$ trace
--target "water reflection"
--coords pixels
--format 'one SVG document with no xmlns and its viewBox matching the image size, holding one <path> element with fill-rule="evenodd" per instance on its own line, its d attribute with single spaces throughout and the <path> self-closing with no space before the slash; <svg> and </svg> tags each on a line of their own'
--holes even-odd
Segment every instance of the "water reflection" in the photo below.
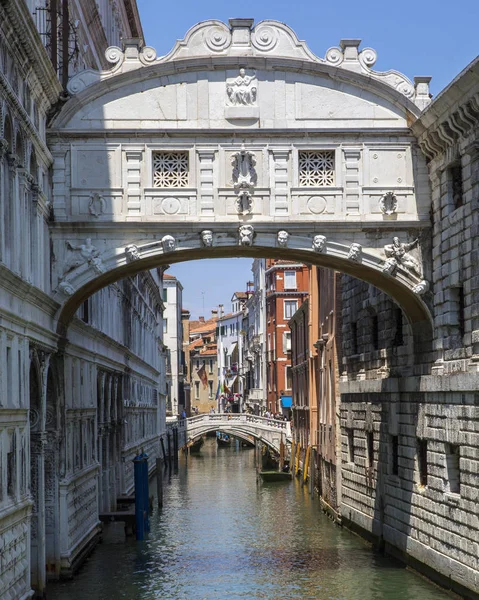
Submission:
<svg viewBox="0 0 479 600">
<path fill-rule="evenodd" d="M 373 552 L 358 538 L 332 524 L 319 510 L 318 505 L 297 482 L 264 484 L 256 484 L 253 452 L 249 449 L 217 448 L 214 440 L 207 440 L 199 455 L 180 461 L 178 473 L 172 474 L 170 483 L 165 482 L 165 504 L 162 512 L 154 511 L 149 540 L 140 543 L 124 537 L 122 524 L 113 524 L 105 530 L 104 540 L 74 580 L 49 586 L 48 600 L 186 600 L 235 599 L 394 600 L 440 600 L 449 596 L 395 562 Z M 150 493 L 155 492 L 154 481 Z"/>
</svg>

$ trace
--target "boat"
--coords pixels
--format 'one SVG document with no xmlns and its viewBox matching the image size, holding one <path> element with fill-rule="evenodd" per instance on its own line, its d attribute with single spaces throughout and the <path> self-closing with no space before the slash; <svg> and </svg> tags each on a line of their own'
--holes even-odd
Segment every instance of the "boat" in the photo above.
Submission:
<svg viewBox="0 0 479 600">
<path fill-rule="evenodd" d="M 225 434 L 221 432 L 216 432 L 216 439 L 218 447 L 225 447 L 230 446 L 232 439 L 230 435 L 229 434 Z"/>
<path fill-rule="evenodd" d="M 260 471 L 259 474 L 263 480 L 263 481 L 267 482 L 286 481 L 292 479 L 292 475 L 288 470 L 288 472 L 272 470 L 266 471 Z"/>
<path fill-rule="evenodd" d="M 204 445 L 204 441 L 203 437 L 197 438 L 199 439 L 189 441 L 187 444 L 187 448 L 189 449 L 190 454 L 198 453 L 203 445 Z"/>
</svg>

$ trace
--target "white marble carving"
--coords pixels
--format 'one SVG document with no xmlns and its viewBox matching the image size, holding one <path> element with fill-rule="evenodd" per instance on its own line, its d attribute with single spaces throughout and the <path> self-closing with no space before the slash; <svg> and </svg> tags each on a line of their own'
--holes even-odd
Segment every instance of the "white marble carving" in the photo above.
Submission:
<svg viewBox="0 0 479 600">
<path fill-rule="evenodd" d="M 352 243 L 350 247 L 348 255 L 348 259 L 354 262 L 360 263 L 361 262 L 362 254 L 362 246 L 358 243 Z"/>
<path fill-rule="evenodd" d="M 256 79 L 256 74 L 250 76 L 246 75 L 246 70 L 242 67 L 239 71 L 239 75 L 231 82 L 227 83 L 226 90 L 229 102 L 233 106 L 251 106 L 256 103 L 257 93 L 257 85 L 254 83 Z"/>
<path fill-rule="evenodd" d="M 254 229 L 252 225 L 248 225 L 244 224 L 239 227 L 239 245 L 247 246 L 251 246 L 253 243 Z"/>
<path fill-rule="evenodd" d="M 252 197 L 257 180 L 257 174 L 255 168 L 256 162 L 256 158 L 254 153 L 246 150 L 243 143 L 240 151 L 233 154 L 231 159 L 231 163 L 233 167 L 233 171 L 232 176 L 234 189 L 238 197 L 236 201 L 236 206 L 238 213 L 243 215 L 252 213 L 253 201 Z"/>
<path fill-rule="evenodd" d="M 68 249 L 74 253 L 80 253 L 78 254 L 73 254 L 67 259 L 64 271 L 64 275 L 69 272 L 85 263 L 93 264 L 94 268 L 98 267 L 98 264 L 101 264 L 100 251 L 91 243 L 91 238 L 86 238 L 85 243 L 77 246 L 68 241 L 66 243 Z"/>
<path fill-rule="evenodd" d="M 70 296 L 74 294 L 75 290 L 75 289 L 72 285 L 68 280 L 64 280 L 60 282 L 58 287 L 61 292 L 67 296 Z"/>
<path fill-rule="evenodd" d="M 162 239 L 161 241 L 163 249 L 163 252 L 171 252 L 175 250 L 176 248 L 176 241 L 174 237 L 170 235 L 165 235 Z"/>
<path fill-rule="evenodd" d="M 392 192 L 388 192 L 382 196 L 379 202 L 379 207 L 382 213 L 389 216 L 396 213 L 398 204 L 396 195 Z"/>
<path fill-rule="evenodd" d="M 278 232 L 277 237 L 277 242 L 278 246 L 285 248 L 288 246 L 289 237 L 289 233 L 284 230 L 282 230 Z"/>
<path fill-rule="evenodd" d="M 202 244 L 205 247 L 211 247 L 213 244 L 213 232 L 210 230 L 203 230 L 200 235 Z"/>
<path fill-rule="evenodd" d="M 126 245 L 125 252 L 127 262 L 132 262 L 140 259 L 141 258 L 140 253 L 138 248 L 135 244 L 131 244 L 127 246 Z"/>
<path fill-rule="evenodd" d="M 422 295 L 426 293 L 429 289 L 429 284 L 426 280 L 422 280 L 412 288 L 412 291 L 418 295 Z"/>
<path fill-rule="evenodd" d="M 315 235 L 312 241 L 312 247 L 316 252 L 320 253 L 324 252 L 326 248 L 326 244 L 327 240 L 326 236 L 318 234 L 319 235 Z"/>
<path fill-rule="evenodd" d="M 106 202 L 104 198 L 101 194 L 94 192 L 90 196 L 88 207 L 89 213 L 93 216 L 97 218 L 102 215 L 105 211 L 106 206 Z"/>
<path fill-rule="evenodd" d="M 383 247 L 387 258 L 395 259 L 398 265 L 400 265 L 421 277 L 421 269 L 417 260 L 408 253 L 412 248 L 416 247 L 418 243 L 418 239 L 416 239 L 410 243 L 401 243 L 398 237 L 393 237 L 393 244 L 388 244 Z"/>
<path fill-rule="evenodd" d="M 398 264 L 395 258 L 391 257 L 384 262 L 383 268 L 382 266 L 382 271 L 390 275 L 394 275 L 395 272 Z"/>
</svg>

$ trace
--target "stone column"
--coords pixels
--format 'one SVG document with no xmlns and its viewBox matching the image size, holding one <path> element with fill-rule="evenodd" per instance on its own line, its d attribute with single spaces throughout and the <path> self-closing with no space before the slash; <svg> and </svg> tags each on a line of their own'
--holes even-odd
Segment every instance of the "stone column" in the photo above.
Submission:
<svg viewBox="0 0 479 600">
<path fill-rule="evenodd" d="M 361 160 L 361 147 L 351 147 L 349 148 L 343 148 L 344 160 L 343 174 L 344 196 L 344 211 L 346 216 L 354 216 L 361 214 L 361 204 L 362 192 L 360 182 Z"/>
<path fill-rule="evenodd" d="M 271 182 L 270 186 L 272 190 L 271 194 L 270 211 L 270 216 L 283 215 L 288 215 L 290 211 L 289 186 L 289 161 L 290 149 L 273 149 L 271 152 Z"/>
<path fill-rule="evenodd" d="M 130 215 L 135 220 L 142 211 L 141 204 L 141 171 L 144 147 L 138 147 L 136 148 L 129 148 L 125 151 L 126 163 L 126 169 L 124 185 L 126 190 L 127 210 L 127 219 Z"/>
<path fill-rule="evenodd" d="M 199 215 L 214 215 L 214 203 L 215 199 L 214 184 L 214 169 L 215 151 L 211 149 L 198 149 L 199 173 Z"/>
<path fill-rule="evenodd" d="M 5 161 L 8 149 L 8 143 L 3 137 L 0 141 L 0 217 L 0 260 L 4 258 L 5 230 L 5 226 L 3 217 L 4 213 L 4 204 L 6 200 L 4 197 L 4 159 Z"/>
<path fill-rule="evenodd" d="M 32 464 L 35 461 L 37 479 L 36 484 L 36 502 L 37 524 L 36 536 L 37 542 L 37 562 L 36 566 L 37 576 L 37 587 L 40 594 L 44 593 L 46 585 L 46 538 L 45 515 L 45 447 L 47 442 L 46 429 L 47 383 L 48 370 L 50 359 L 50 354 L 41 350 L 35 350 L 40 369 L 40 381 L 41 385 L 40 396 L 41 407 L 40 414 L 39 431 L 32 435 L 33 446 L 31 458 Z"/>
<path fill-rule="evenodd" d="M 17 228 L 18 219 L 17 212 L 17 200 L 18 192 L 17 172 L 19 165 L 18 158 L 13 153 L 8 153 L 7 158 L 9 166 L 9 174 L 10 180 L 9 193 L 9 197 L 4 199 L 5 203 L 8 203 L 9 218 L 5 224 L 10 230 L 8 233 L 5 229 L 5 237 L 9 236 L 9 263 L 8 265 L 13 271 L 18 272 L 18 258 L 16 250 Z"/>
</svg>

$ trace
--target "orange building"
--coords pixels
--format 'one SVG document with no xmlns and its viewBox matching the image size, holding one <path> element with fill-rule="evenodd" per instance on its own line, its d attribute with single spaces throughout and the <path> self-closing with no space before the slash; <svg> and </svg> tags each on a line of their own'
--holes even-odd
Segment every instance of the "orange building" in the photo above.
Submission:
<svg viewBox="0 0 479 600">
<path fill-rule="evenodd" d="M 292 261 L 267 259 L 265 275 L 266 293 L 266 351 L 267 373 L 267 409 L 271 412 L 289 415 L 292 403 L 291 339 L 291 333 L 288 324 L 291 318 L 307 297 L 309 284 L 308 269 L 306 265 Z"/>
</svg>

